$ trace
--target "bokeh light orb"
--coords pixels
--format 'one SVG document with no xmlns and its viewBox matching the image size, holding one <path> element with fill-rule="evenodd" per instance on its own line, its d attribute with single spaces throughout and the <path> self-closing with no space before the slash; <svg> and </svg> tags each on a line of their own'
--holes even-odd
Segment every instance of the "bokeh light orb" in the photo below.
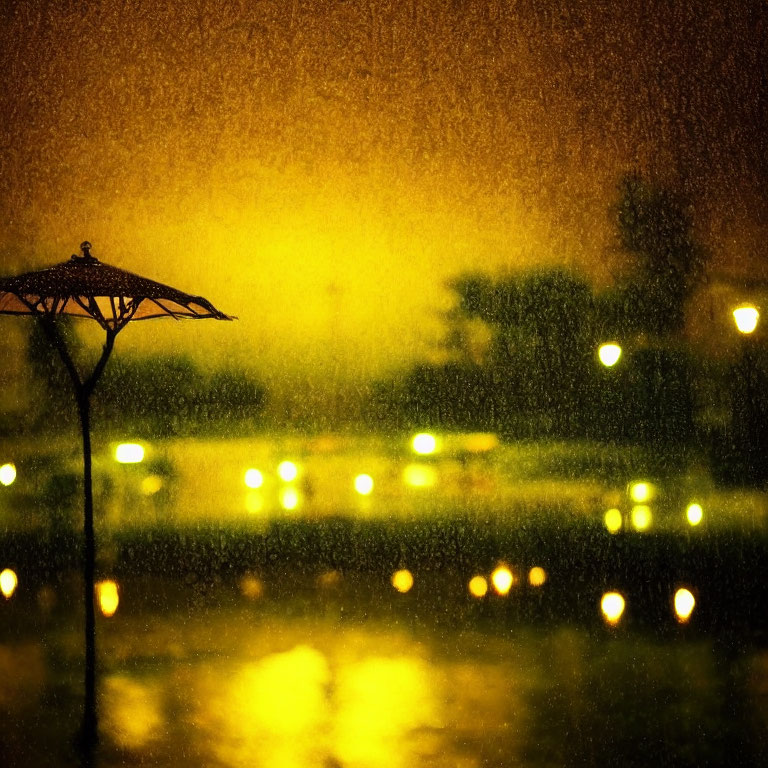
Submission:
<svg viewBox="0 0 768 768">
<path fill-rule="evenodd" d="M 428 455 L 434 453 L 437 447 L 437 440 L 432 434 L 426 433 L 419 433 L 414 436 L 412 440 L 412 447 L 415 453 L 422 455 Z"/>
<path fill-rule="evenodd" d="M 414 579 L 410 571 L 406 569 L 400 569 L 393 574 L 391 580 L 392 585 L 399 593 L 407 593 L 413 587 Z"/>
<path fill-rule="evenodd" d="M 690 526 L 697 526 L 703 521 L 703 507 L 698 503 L 690 503 L 686 510 L 686 517 Z"/>
<path fill-rule="evenodd" d="M 605 343 L 600 346 L 598 350 L 598 355 L 601 363 L 606 367 L 613 367 L 619 360 L 623 351 L 617 343 Z"/>
<path fill-rule="evenodd" d="M 9 568 L 5 568 L 0 574 L 0 590 L 6 599 L 10 599 L 17 587 L 18 583 L 18 578 L 15 572 Z"/>
<path fill-rule="evenodd" d="M 491 581 L 496 592 L 500 595 L 507 595 L 509 592 L 514 582 L 514 576 L 510 569 L 507 566 L 501 565 L 494 570 L 491 576 Z"/>
<path fill-rule="evenodd" d="M 530 569 L 528 576 L 528 579 L 530 586 L 535 587 L 543 586 L 547 580 L 547 574 L 543 567 L 535 566 Z"/>
<path fill-rule="evenodd" d="M 696 603 L 695 598 L 691 591 L 686 588 L 679 588 L 674 595 L 674 608 L 677 619 L 680 623 L 684 623 L 688 621 L 692 613 Z"/>
<path fill-rule="evenodd" d="M 366 496 L 371 494 L 373 490 L 374 484 L 373 478 L 367 474 L 358 474 L 354 480 L 354 486 L 355 490 L 358 494 Z"/>
<path fill-rule="evenodd" d="M 290 482 L 294 480 L 298 477 L 298 467 L 294 462 L 285 460 L 279 464 L 277 470 L 279 478 L 285 482 Z"/>
<path fill-rule="evenodd" d="M 631 521 L 634 528 L 638 531 L 645 531 L 650 528 L 652 521 L 652 512 L 650 507 L 646 505 L 635 505 L 631 511 Z"/>
<path fill-rule="evenodd" d="M 294 487 L 289 487 L 281 490 L 279 497 L 280 506 L 287 511 L 292 511 L 297 509 L 302 501 L 299 493 Z"/>
<path fill-rule="evenodd" d="M 16 479 L 17 473 L 15 465 L 12 463 L 4 463 L 0 468 L 0 483 L 4 486 L 10 486 Z"/>
<path fill-rule="evenodd" d="M 629 493 L 631 500 L 636 503 L 644 503 L 652 500 L 655 496 L 656 490 L 654 485 L 646 481 L 638 481 L 630 484 Z"/>
<path fill-rule="evenodd" d="M 606 621 L 611 625 L 615 625 L 620 621 L 625 609 L 625 602 L 624 597 L 618 592 L 612 591 L 604 594 L 601 600 L 601 610 Z"/>
<path fill-rule="evenodd" d="M 621 530 L 623 523 L 623 516 L 621 512 L 618 508 L 611 508 L 605 512 L 604 519 L 604 523 L 607 529 L 610 533 L 614 534 Z"/>
<path fill-rule="evenodd" d="M 97 598 L 101 612 L 106 617 L 111 617 L 116 613 L 119 603 L 119 592 L 117 583 L 112 580 L 104 580 L 99 582 L 95 585 Z"/>
<path fill-rule="evenodd" d="M 485 577 L 477 575 L 470 579 L 468 586 L 469 591 L 472 596 L 478 598 L 484 597 L 488 591 L 488 583 Z"/>
<path fill-rule="evenodd" d="M 244 479 L 245 484 L 248 488 L 255 489 L 261 488 L 264 482 L 264 478 L 262 472 L 255 468 L 250 468 L 245 472 Z"/>
</svg>

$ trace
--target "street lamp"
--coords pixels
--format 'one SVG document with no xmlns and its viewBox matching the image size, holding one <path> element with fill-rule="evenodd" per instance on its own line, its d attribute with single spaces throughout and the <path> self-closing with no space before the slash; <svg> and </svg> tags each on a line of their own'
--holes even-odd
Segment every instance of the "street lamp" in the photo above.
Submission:
<svg viewBox="0 0 768 768">
<path fill-rule="evenodd" d="M 733 310 L 733 317 L 738 331 L 743 334 L 750 334 L 755 331 L 760 315 L 758 310 L 753 305 L 743 305 Z"/>
</svg>

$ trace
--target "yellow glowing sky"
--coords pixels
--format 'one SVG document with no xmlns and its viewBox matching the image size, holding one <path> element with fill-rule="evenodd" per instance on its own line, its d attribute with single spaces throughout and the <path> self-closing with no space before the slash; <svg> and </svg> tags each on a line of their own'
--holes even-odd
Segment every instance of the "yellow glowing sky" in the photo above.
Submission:
<svg viewBox="0 0 768 768">
<path fill-rule="evenodd" d="M 102 260 L 206 297 L 240 319 L 236 324 L 154 322 L 130 328 L 119 339 L 125 349 L 174 348 L 250 362 L 274 383 L 287 372 L 318 383 L 379 374 L 427 354 L 440 334 L 440 313 L 448 304 L 445 280 L 467 269 L 496 272 L 544 262 L 576 266 L 600 282 L 609 281 L 619 265 L 607 212 L 620 174 L 632 167 L 682 186 L 695 199 L 697 224 L 723 266 L 735 270 L 761 260 L 766 231 L 765 140 L 759 127 L 767 105 L 758 74 L 765 64 L 766 14 L 763 3 L 721 3 L 709 10 L 657 2 L 614 11 L 614 3 L 574 2 L 565 11 L 540 3 L 478 2 L 247 2 L 144 0 L 57 4 L 46 13 L 30 0 L 1 10 L 0 61 L 7 85 L 0 96 L 1 128 L 0 250 L 4 274 L 66 259 L 86 237 Z"/>
</svg>

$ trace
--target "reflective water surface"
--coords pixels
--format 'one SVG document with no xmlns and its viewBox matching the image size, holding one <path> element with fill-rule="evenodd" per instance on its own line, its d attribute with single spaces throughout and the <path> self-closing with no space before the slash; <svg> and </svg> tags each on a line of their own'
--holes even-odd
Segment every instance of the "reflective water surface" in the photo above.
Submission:
<svg viewBox="0 0 768 768">
<path fill-rule="evenodd" d="M 719 765 L 738 753 L 739 764 L 760 765 L 768 756 L 768 651 L 681 633 L 662 639 L 618 627 L 522 624 L 508 626 L 498 618 L 501 607 L 444 619 L 436 607 L 429 616 L 391 587 L 380 600 L 373 597 L 385 584 L 351 583 L 338 574 L 327 573 L 288 598 L 277 586 L 250 575 L 234 582 L 183 587 L 157 578 L 119 583 L 119 608 L 99 622 L 99 698 L 101 738 L 98 765 L 221 766 L 392 766 L 709 765 Z M 73 765 L 72 738 L 80 719 L 82 643 L 76 578 L 30 592 L 22 587 L 0 606 L 0 762 L 10 766 Z"/>
</svg>

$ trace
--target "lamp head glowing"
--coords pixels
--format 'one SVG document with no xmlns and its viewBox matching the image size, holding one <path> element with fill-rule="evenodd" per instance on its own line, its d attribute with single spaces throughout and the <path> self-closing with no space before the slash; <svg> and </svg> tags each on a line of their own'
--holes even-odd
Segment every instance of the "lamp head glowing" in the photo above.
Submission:
<svg viewBox="0 0 768 768">
<path fill-rule="evenodd" d="M 743 334 L 750 334 L 755 331 L 759 318 L 759 312 L 754 306 L 748 305 L 744 305 L 733 310 L 733 315 L 738 331 Z"/>
</svg>

